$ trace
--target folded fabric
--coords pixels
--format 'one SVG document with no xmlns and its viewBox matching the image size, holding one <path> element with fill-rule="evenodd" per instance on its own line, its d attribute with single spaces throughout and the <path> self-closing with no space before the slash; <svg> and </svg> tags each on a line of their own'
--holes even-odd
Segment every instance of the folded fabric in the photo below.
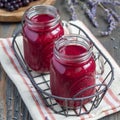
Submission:
<svg viewBox="0 0 120 120">
<path fill-rule="evenodd" d="M 83 120 L 85 119 L 90 120 L 94 120 L 99 119 L 103 117 L 119 111 L 120 111 L 120 94 L 119 96 L 120 90 L 120 68 L 115 61 L 103 46 L 90 31 L 81 21 L 71 21 L 69 22 L 78 26 L 82 27 L 93 41 L 94 42 L 96 46 L 98 46 L 101 51 L 104 51 L 104 55 L 109 59 L 111 63 L 114 68 L 114 80 L 111 85 L 100 104 L 96 109 L 92 110 L 89 114 L 78 116 L 71 116 L 65 117 L 67 116 L 57 114 L 53 112 L 50 108 L 46 106 L 43 100 L 27 76 L 24 72 L 19 63 L 16 57 L 15 57 L 13 49 L 11 48 L 12 38 L 0 38 L 0 61 L 5 71 L 17 88 L 27 108 L 30 113 L 33 120 L 81 120 L 79 119 Z M 18 36 L 20 37 L 17 37 L 17 40 L 22 41 L 22 36 Z M 74 32 L 74 30 L 70 28 L 70 30 L 73 34 Z M 23 42 L 19 42 L 19 46 L 21 46 Z"/>
</svg>

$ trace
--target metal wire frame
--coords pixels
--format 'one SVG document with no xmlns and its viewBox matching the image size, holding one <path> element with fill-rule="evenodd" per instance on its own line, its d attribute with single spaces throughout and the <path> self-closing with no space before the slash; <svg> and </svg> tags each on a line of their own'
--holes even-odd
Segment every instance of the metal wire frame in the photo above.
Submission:
<svg viewBox="0 0 120 120">
<path fill-rule="evenodd" d="M 83 90 L 78 92 L 78 93 L 71 98 L 66 98 L 52 95 L 50 89 L 50 80 L 51 79 L 46 79 L 46 75 L 49 78 L 49 73 L 45 73 L 34 75 L 34 71 L 30 70 L 30 69 L 27 65 L 24 59 L 23 52 L 20 48 L 18 44 L 16 39 L 17 37 L 21 32 L 21 29 L 18 33 L 17 32 L 13 38 L 12 47 L 14 51 L 15 55 L 23 69 L 26 74 L 38 92 L 42 97 L 43 100 L 46 105 L 47 106 L 57 114 L 59 114 L 67 116 L 79 116 L 81 115 L 90 113 L 93 109 L 97 108 L 101 102 L 105 94 L 109 88 L 111 84 L 114 79 L 114 70 L 112 65 L 105 55 L 104 54 L 93 41 L 85 31 L 81 28 L 71 23 L 70 24 L 71 26 L 76 28 L 77 30 L 78 28 L 78 34 L 84 34 L 93 44 L 95 50 L 101 55 L 104 60 L 104 72 L 102 76 L 101 77 L 102 79 L 103 80 L 98 83 Z M 95 94 L 94 94 L 90 96 L 80 98 L 76 96 L 78 96 L 84 92 L 91 89 L 95 89 L 94 88 L 96 89 Z M 73 103 L 78 103 L 79 105 L 79 107 L 69 107 L 69 105 L 70 103 L 75 104 Z M 58 102 L 56 101 L 62 101 L 64 104 L 64 106 L 60 106 Z M 87 100 L 91 100 L 89 103 L 85 104 L 82 103 Z M 39 82 L 37 81 L 36 83 L 36 79 L 39 79 L 40 78 Z M 96 61 L 100 58 L 96 57 Z M 109 67 L 109 70 L 106 68 Z M 41 87 L 44 86 L 45 86 L 45 88 Z"/>
</svg>

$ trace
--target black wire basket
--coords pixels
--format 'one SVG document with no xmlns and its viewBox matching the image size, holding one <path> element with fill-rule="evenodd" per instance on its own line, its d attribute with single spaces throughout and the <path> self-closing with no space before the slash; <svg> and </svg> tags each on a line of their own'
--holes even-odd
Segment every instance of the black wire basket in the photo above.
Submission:
<svg viewBox="0 0 120 120">
<path fill-rule="evenodd" d="M 85 36 L 93 43 L 93 47 L 94 51 L 98 53 L 98 56 L 95 57 L 96 63 L 97 64 L 98 64 L 98 60 L 101 56 L 104 64 L 104 72 L 101 76 L 97 76 L 96 79 L 97 83 L 93 86 L 91 86 L 83 90 L 78 92 L 76 96 L 75 96 L 72 98 L 66 98 L 52 95 L 51 93 L 50 86 L 50 77 L 49 73 L 41 73 L 41 74 L 31 70 L 27 65 L 25 62 L 24 58 L 22 45 L 22 41 L 17 40 L 17 37 L 20 35 L 21 31 L 17 32 L 13 38 L 12 47 L 20 65 L 21 65 L 24 71 L 30 80 L 33 85 L 41 96 L 42 96 L 43 100 L 47 106 L 57 114 L 60 114 L 66 116 L 79 116 L 81 115 L 90 113 L 91 111 L 92 110 L 98 107 L 102 100 L 105 94 L 109 88 L 114 78 L 114 73 L 113 68 L 110 62 L 104 54 L 102 50 L 101 52 L 100 50 L 86 32 L 81 28 L 71 23 L 70 22 L 70 26 L 71 26 L 78 31 L 78 34 L 81 34 Z M 78 98 L 77 95 L 78 95 L 90 89 L 94 89 L 93 88 L 96 90 L 94 94 L 90 96 Z M 80 102 L 79 107 L 69 107 L 68 103 Z M 55 101 L 60 101 L 64 102 L 64 106 L 59 105 L 59 103 Z M 82 104 L 87 100 L 89 100 L 91 101 L 86 104 Z M 21 42 L 21 46 L 19 45 L 20 43 Z"/>
</svg>

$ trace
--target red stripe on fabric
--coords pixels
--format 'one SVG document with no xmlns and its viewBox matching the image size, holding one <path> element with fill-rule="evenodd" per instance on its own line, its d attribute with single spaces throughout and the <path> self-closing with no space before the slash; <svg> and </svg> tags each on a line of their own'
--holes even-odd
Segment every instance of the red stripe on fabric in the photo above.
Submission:
<svg viewBox="0 0 120 120">
<path fill-rule="evenodd" d="M 110 107 L 111 105 L 111 110 L 113 110 L 113 112 L 117 112 L 117 110 L 113 103 L 106 97 L 103 98 L 107 104 L 109 104 Z"/>
<path fill-rule="evenodd" d="M 104 96 L 103 99 L 111 108 L 112 111 L 113 109 L 113 112 L 117 112 L 117 110 L 113 103 L 112 104 L 112 100 L 111 102 L 110 99 L 108 97 Z M 108 94 L 112 97 L 115 102 L 116 100 L 116 96 L 115 95 L 111 96 L 110 91 L 110 90 L 113 91 L 109 88 L 107 91 Z M 99 79 L 102 83 L 103 79 L 101 76 Z"/>
<path fill-rule="evenodd" d="M 80 117 L 80 120 L 85 120 L 90 118 L 89 115 L 89 113 L 87 118 L 85 117 L 83 116 L 85 115 L 81 115 Z"/>
<path fill-rule="evenodd" d="M 109 115 L 109 112 L 107 111 L 103 111 L 105 115 L 105 116 Z"/>
<path fill-rule="evenodd" d="M 44 120 L 45 120 L 45 116 L 38 104 L 39 104 L 36 100 L 36 99 L 32 92 L 30 88 L 27 84 L 25 79 L 24 78 L 20 73 L 15 63 L 14 62 L 14 61 L 11 57 L 7 51 L 7 50 L 4 45 L 3 41 L 1 41 L 1 45 L 2 45 L 4 51 L 8 57 L 9 57 L 10 61 L 14 67 L 17 72 L 23 80 L 29 91 L 35 102 L 40 114 Z"/>
<path fill-rule="evenodd" d="M 120 105 L 120 101 L 116 96 L 110 87 L 109 89 L 108 87 L 108 91 L 107 91 L 114 100 Z M 101 79 L 100 77 L 100 81 L 103 81 L 102 77 Z"/>
<path fill-rule="evenodd" d="M 104 98 L 103 98 L 107 104 L 112 108 L 110 109 L 114 111 L 112 112 L 117 112 L 117 109 L 116 108 L 112 102 L 112 101 L 109 100 L 109 97 L 108 99 L 105 95 Z"/>
<path fill-rule="evenodd" d="M 107 91 L 110 95 L 111 97 L 112 95 L 112 99 L 113 97 L 115 101 L 119 104 L 120 104 L 120 101 L 113 92 L 112 89 L 108 88 L 108 91 Z M 101 77 L 100 79 L 101 83 L 103 80 Z"/>
<path fill-rule="evenodd" d="M 80 118 L 80 120 L 85 120 L 85 117 L 84 119 L 82 115 Z"/>
<path fill-rule="evenodd" d="M 104 116 L 107 116 L 111 114 L 111 110 L 113 114 L 114 113 L 113 109 L 109 110 L 110 111 L 106 110 L 102 112 L 106 115 Z M 115 112 L 116 112 L 116 111 L 115 110 Z"/>
<path fill-rule="evenodd" d="M 108 89 L 108 91 L 110 94 L 119 105 L 120 103 L 120 101 L 115 95 L 111 89 Z"/>
<path fill-rule="evenodd" d="M 41 99 L 46 111 L 48 112 L 51 119 L 54 120 L 55 120 L 55 119 L 50 110 L 50 109 L 47 108 L 42 98 L 39 94 L 38 92 L 38 94 L 40 98 Z M 7 41 L 9 45 L 10 47 L 11 45 L 11 41 L 8 39 Z M 14 54 L 13 50 L 11 48 L 12 53 Z M 36 101 L 38 105 L 39 103 L 37 102 L 35 98 L 35 103 Z M 27 83 L 25 84 L 29 87 Z M 34 98 L 35 97 L 33 93 L 30 94 L 33 94 Z M 25 82 L 26 82 L 26 81 L 25 80 Z M 31 92 L 32 92 L 32 91 L 31 90 Z M 37 91 L 36 90 L 36 92 L 37 92 Z M 39 106 L 40 106 L 41 105 L 39 105 Z M 37 107 L 38 107 L 38 106 L 37 105 Z"/>
</svg>

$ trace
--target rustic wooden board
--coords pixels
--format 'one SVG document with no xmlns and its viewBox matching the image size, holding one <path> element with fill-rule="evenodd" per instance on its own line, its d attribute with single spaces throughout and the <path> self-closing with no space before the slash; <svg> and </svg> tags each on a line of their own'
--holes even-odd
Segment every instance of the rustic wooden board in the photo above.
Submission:
<svg viewBox="0 0 120 120">
<path fill-rule="evenodd" d="M 0 22 L 20 22 L 23 15 L 25 11 L 25 10 L 34 5 L 45 4 L 49 4 L 47 5 L 52 4 L 56 1 L 54 0 L 36 0 L 38 1 L 31 2 L 28 6 L 19 8 L 20 9 L 11 12 L 5 11 L 7 10 L 0 9 Z"/>
<path fill-rule="evenodd" d="M 1 65 L 0 63 L 0 120 L 6 120 L 6 112 L 7 114 L 6 107 L 6 74 Z"/>
</svg>

